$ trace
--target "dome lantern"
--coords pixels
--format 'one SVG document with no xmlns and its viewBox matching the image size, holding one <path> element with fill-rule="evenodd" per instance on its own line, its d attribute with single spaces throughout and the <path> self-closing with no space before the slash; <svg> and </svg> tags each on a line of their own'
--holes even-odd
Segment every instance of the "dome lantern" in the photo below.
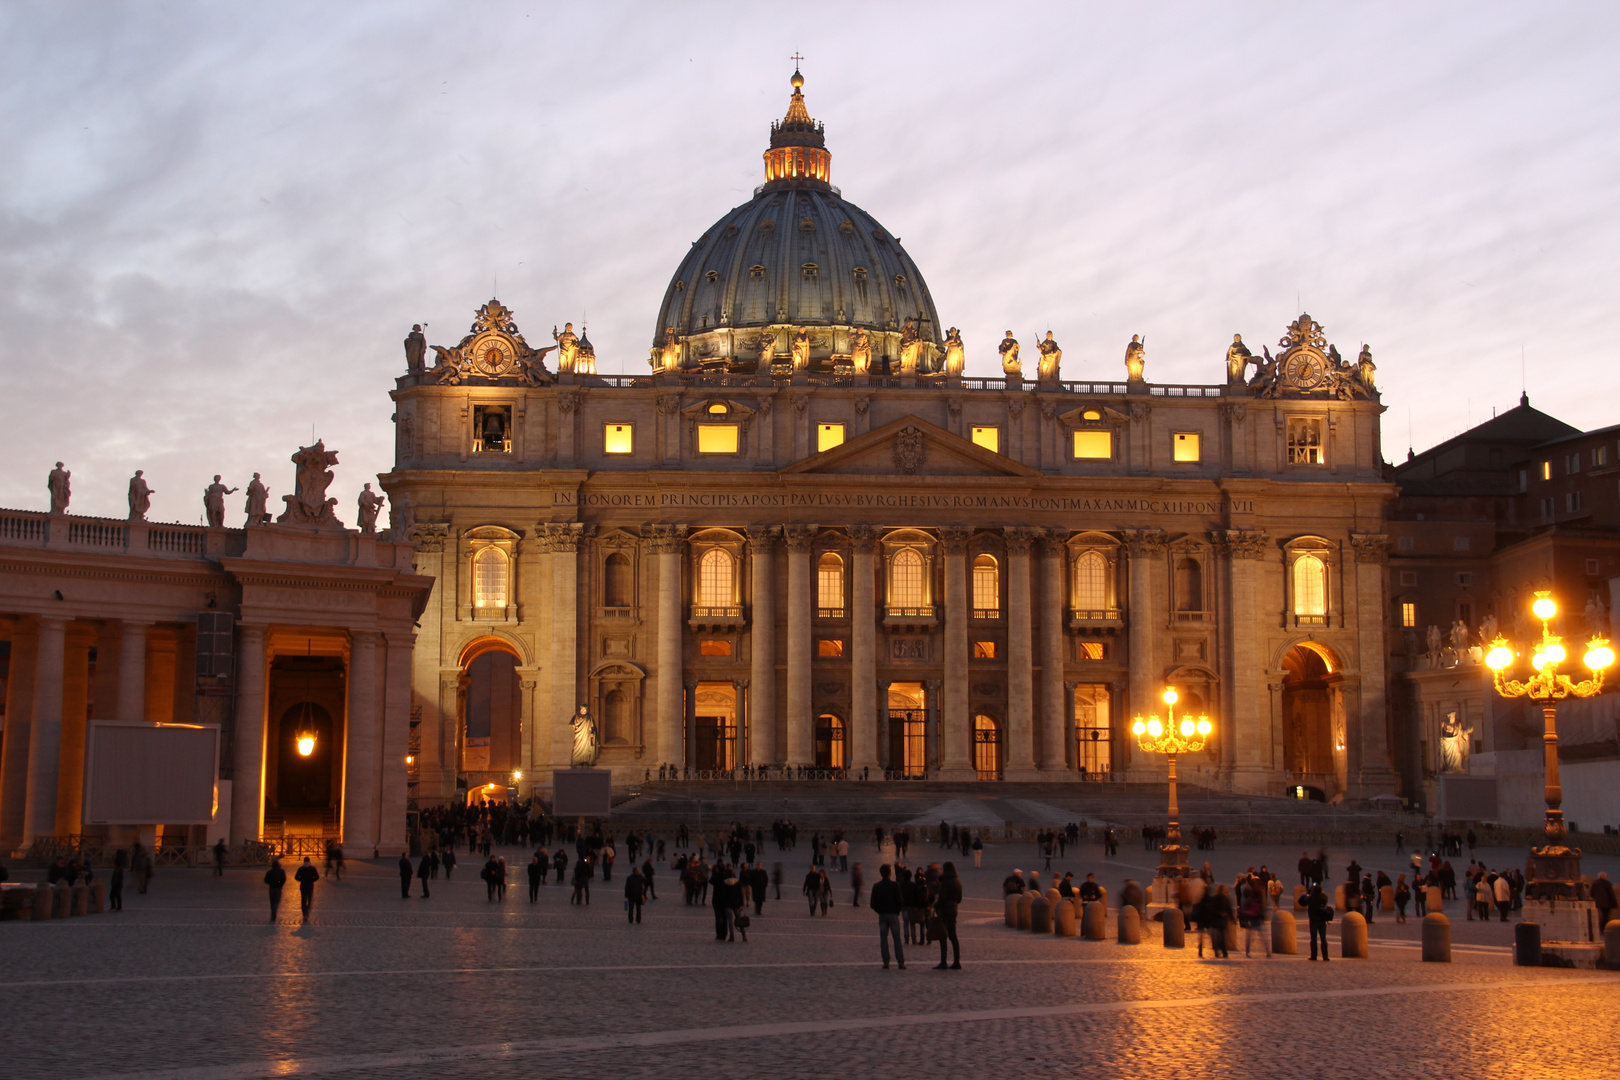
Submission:
<svg viewBox="0 0 1620 1080">
<path fill-rule="evenodd" d="M 770 147 L 764 154 L 766 186 L 773 189 L 788 186 L 829 187 L 830 169 L 830 152 L 825 149 L 823 125 L 813 119 L 808 112 L 802 92 L 803 76 L 796 67 L 791 80 L 793 91 L 787 113 L 783 119 L 772 124 Z"/>
</svg>

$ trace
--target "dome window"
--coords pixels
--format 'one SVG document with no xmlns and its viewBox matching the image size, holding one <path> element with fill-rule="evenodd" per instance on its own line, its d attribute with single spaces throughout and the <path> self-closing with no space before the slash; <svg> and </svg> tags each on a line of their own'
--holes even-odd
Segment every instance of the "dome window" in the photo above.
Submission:
<svg viewBox="0 0 1620 1080">
<path fill-rule="evenodd" d="M 769 235 L 775 232 L 775 224 L 773 220 L 768 219 L 760 223 L 759 230 L 761 234 Z"/>
<path fill-rule="evenodd" d="M 853 278 L 858 282 L 865 282 L 868 272 L 866 268 L 857 266 L 852 271 Z"/>
<path fill-rule="evenodd" d="M 818 276 L 819 269 L 818 265 L 812 262 L 807 262 L 802 265 L 802 271 L 803 277 L 807 280 L 815 280 Z"/>
<path fill-rule="evenodd" d="M 840 225 L 839 229 L 842 234 L 848 236 L 852 236 L 855 230 L 853 222 L 846 218 Z"/>
<path fill-rule="evenodd" d="M 717 282 L 719 277 L 718 272 L 714 270 L 710 270 L 704 275 L 707 282 L 712 284 Z"/>
<path fill-rule="evenodd" d="M 765 269 L 763 265 L 756 264 L 749 269 L 750 277 L 757 280 L 762 280 L 765 276 Z"/>
<path fill-rule="evenodd" d="M 873 238 L 880 243 L 886 243 L 888 239 L 887 235 L 882 229 L 875 229 L 872 233 Z"/>
<path fill-rule="evenodd" d="M 722 237 L 728 239 L 734 237 L 738 234 L 739 231 L 736 225 L 729 225 L 723 230 Z"/>
<path fill-rule="evenodd" d="M 676 291 L 680 292 L 684 291 L 686 284 L 684 280 L 676 280 L 675 287 Z"/>
<path fill-rule="evenodd" d="M 906 284 L 906 279 L 904 275 L 898 274 L 893 279 L 896 286 L 903 289 Z"/>
<path fill-rule="evenodd" d="M 816 225 L 814 221 L 808 217 L 800 221 L 799 226 L 800 233 L 813 234 L 816 230 Z"/>
</svg>

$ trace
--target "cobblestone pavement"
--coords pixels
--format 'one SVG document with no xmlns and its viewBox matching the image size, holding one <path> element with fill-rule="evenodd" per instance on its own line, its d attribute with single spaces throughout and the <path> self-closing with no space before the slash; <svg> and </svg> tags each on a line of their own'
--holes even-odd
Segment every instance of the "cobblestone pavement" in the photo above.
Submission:
<svg viewBox="0 0 1620 1080">
<path fill-rule="evenodd" d="M 520 884 L 495 904 L 465 862 L 454 880 L 433 882 L 431 899 L 401 899 L 393 866 L 351 862 L 344 881 L 319 884 L 311 923 L 299 926 L 295 891 L 272 926 L 257 871 L 164 870 L 147 896 L 128 895 L 124 913 L 0 926 L 0 1075 L 244 1080 L 257 1077 L 502 1077 L 669 1076 L 695 1069 L 707 1078 L 814 1077 L 882 1069 L 993 1077 L 1031 1068 L 1088 1068 L 1096 1075 L 1292 1077 L 1620 1076 L 1611 1020 L 1620 1002 L 1620 974 L 1511 967 L 1511 926 L 1467 924 L 1454 904 L 1455 963 L 1421 964 L 1415 924 L 1374 923 L 1372 960 L 1311 963 L 1300 957 L 1198 960 L 1195 948 L 1165 950 L 1152 923 L 1139 947 L 1030 935 L 1003 927 L 998 883 L 1013 865 L 1030 870 L 1031 847 L 990 848 L 982 870 L 965 870 L 964 971 L 933 971 L 934 949 L 911 949 L 907 971 L 880 969 L 871 911 L 853 908 L 844 874 L 829 917 L 809 917 L 792 884 L 754 923 L 748 943 L 717 944 L 709 910 L 684 906 L 668 873 L 641 926 L 626 926 L 619 880 L 596 884 L 590 908 L 570 907 L 566 888 L 550 884 L 532 906 Z M 1096 872 L 1111 891 L 1153 857 L 1126 847 L 1111 866 L 1090 850 L 1055 866 Z M 1205 854 L 1223 879 L 1250 863 L 1282 861 L 1287 852 L 1237 848 Z M 790 879 L 803 876 L 802 850 L 781 856 Z M 867 843 L 851 856 L 875 878 L 875 854 Z M 1482 852 L 1494 867 L 1519 860 L 1520 852 Z M 913 864 L 944 854 L 930 845 L 912 845 Z M 1333 852 L 1335 870 L 1353 853 Z"/>
</svg>

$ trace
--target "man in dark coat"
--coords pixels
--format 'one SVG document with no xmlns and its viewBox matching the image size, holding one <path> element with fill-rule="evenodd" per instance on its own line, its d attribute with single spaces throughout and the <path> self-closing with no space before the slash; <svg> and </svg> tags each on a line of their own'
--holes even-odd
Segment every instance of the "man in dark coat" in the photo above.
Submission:
<svg viewBox="0 0 1620 1080">
<path fill-rule="evenodd" d="M 626 900 L 627 922 L 638 924 L 642 921 L 642 911 L 645 893 L 645 880 L 638 869 L 633 867 L 625 882 L 624 893 Z"/>
<path fill-rule="evenodd" d="M 868 904 L 878 917 L 881 959 L 884 970 L 890 967 L 889 937 L 893 936 L 895 957 L 901 970 L 905 969 L 904 949 L 901 939 L 900 915 L 904 905 L 904 899 L 899 885 L 891 878 L 892 868 L 889 864 L 882 864 L 879 869 L 880 879 L 872 888 Z"/>
<path fill-rule="evenodd" d="M 307 923 L 312 906 L 314 888 L 321 875 L 319 871 L 312 863 L 307 855 L 302 864 L 295 873 L 294 878 L 299 886 L 302 921 Z"/>
<path fill-rule="evenodd" d="M 270 909 L 270 923 L 276 922 L 283 889 L 287 880 L 287 875 L 278 857 L 274 859 L 263 879 L 268 888 Z M 121 877 L 121 867 L 115 869 L 115 876 Z"/>
<path fill-rule="evenodd" d="M 1332 916 L 1333 910 L 1319 882 L 1312 885 L 1306 897 L 1306 905 L 1308 916 L 1311 952 L 1309 959 L 1313 961 L 1317 959 L 1318 941 L 1321 947 L 1321 960 L 1326 963 L 1329 959 L 1327 929 Z"/>
<path fill-rule="evenodd" d="M 402 893 L 402 899 L 410 896 L 411 886 L 414 875 L 414 869 L 410 861 L 408 854 L 402 853 L 398 863 L 398 871 Z"/>
<path fill-rule="evenodd" d="M 421 885 L 421 895 L 424 899 L 429 897 L 429 881 L 434 872 L 433 857 L 430 853 L 422 856 L 416 873 Z"/>
</svg>

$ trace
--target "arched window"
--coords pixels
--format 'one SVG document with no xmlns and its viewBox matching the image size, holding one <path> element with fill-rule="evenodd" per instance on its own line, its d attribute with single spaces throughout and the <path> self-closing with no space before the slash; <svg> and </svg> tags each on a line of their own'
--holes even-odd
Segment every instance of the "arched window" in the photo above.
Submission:
<svg viewBox="0 0 1620 1080">
<path fill-rule="evenodd" d="M 702 555 L 699 562 L 698 606 L 706 608 L 723 608 L 732 606 L 735 594 L 734 585 L 734 559 L 728 551 L 718 548 L 711 548 Z"/>
<path fill-rule="evenodd" d="M 604 570 L 604 607 L 628 607 L 632 605 L 632 587 L 631 564 L 627 555 L 621 552 L 616 552 L 609 555 L 605 561 Z"/>
<path fill-rule="evenodd" d="M 817 720 L 815 736 L 815 764 L 817 768 L 828 769 L 840 769 L 845 767 L 845 751 L 844 726 L 841 718 L 832 714 L 821 714 Z"/>
<path fill-rule="evenodd" d="M 998 564 L 993 555 L 981 554 L 974 558 L 972 568 L 972 597 L 973 617 L 990 619 L 999 618 L 999 587 Z"/>
<path fill-rule="evenodd" d="M 505 608 L 508 603 L 508 560 L 504 551 L 498 547 L 488 546 L 479 549 L 473 557 L 473 579 L 475 607 L 482 609 Z"/>
<path fill-rule="evenodd" d="M 1090 550 L 1082 552 L 1074 562 L 1073 573 L 1074 608 L 1078 611 L 1103 611 L 1110 607 L 1108 561 L 1101 552 Z"/>
<path fill-rule="evenodd" d="M 1201 567 L 1197 560 L 1190 558 L 1182 558 L 1177 561 L 1175 568 L 1175 599 L 1177 612 L 1194 614 L 1204 612 Z"/>
<path fill-rule="evenodd" d="M 1000 780 L 1002 776 L 1002 761 L 999 726 L 994 718 L 983 714 L 974 716 L 974 752 L 976 773 L 979 780 Z"/>
<path fill-rule="evenodd" d="M 891 557 L 889 566 L 890 584 L 890 607 L 904 609 L 919 609 L 929 605 L 925 563 L 921 554 L 913 548 L 901 548 Z"/>
<path fill-rule="evenodd" d="M 817 566 L 817 616 L 824 618 L 842 618 L 844 605 L 844 563 L 840 556 L 832 552 L 826 552 L 820 556 Z"/>
<path fill-rule="evenodd" d="M 1301 554 L 1296 558 L 1293 568 L 1293 609 L 1296 617 L 1301 618 L 1321 619 L 1327 615 L 1326 566 L 1318 556 L 1311 554 Z"/>
<path fill-rule="evenodd" d="M 624 692 L 616 688 L 606 694 L 603 701 L 604 744 L 624 745 L 630 742 L 630 730 L 628 701 Z"/>
</svg>

